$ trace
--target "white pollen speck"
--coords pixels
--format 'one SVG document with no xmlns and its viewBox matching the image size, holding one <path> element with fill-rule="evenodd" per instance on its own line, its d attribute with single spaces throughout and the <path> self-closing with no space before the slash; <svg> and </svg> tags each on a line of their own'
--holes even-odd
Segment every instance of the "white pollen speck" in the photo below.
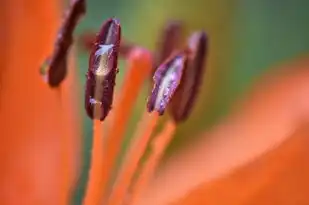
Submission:
<svg viewBox="0 0 309 205">
<path fill-rule="evenodd" d="M 95 56 L 100 56 L 106 53 L 108 53 L 109 53 L 109 54 L 110 56 L 109 50 L 113 48 L 114 46 L 113 44 L 109 44 L 107 45 L 99 45 L 100 48 L 95 52 Z"/>
<path fill-rule="evenodd" d="M 102 103 L 98 101 L 93 98 L 89 98 L 91 99 L 89 100 L 90 104 L 94 105 L 99 104 L 101 105 Z"/>
</svg>

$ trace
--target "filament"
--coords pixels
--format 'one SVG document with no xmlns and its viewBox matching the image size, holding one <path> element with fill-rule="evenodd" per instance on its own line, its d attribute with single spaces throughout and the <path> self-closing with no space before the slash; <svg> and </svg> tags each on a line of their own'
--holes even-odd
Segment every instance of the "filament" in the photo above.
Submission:
<svg viewBox="0 0 309 205">
<path fill-rule="evenodd" d="M 176 128 L 176 124 L 172 121 L 168 121 L 165 125 L 163 131 L 156 136 L 152 144 L 152 148 L 153 150 L 148 159 L 145 163 L 137 180 L 133 186 L 132 191 L 132 197 L 129 204 L 136 204 L 137 200 L 142 193 L 145 188 L 147 187 L 148 183 L 153 176 L 156 169 L 166 149 L 173 137 Z"/>
<path fill-rule="evenodd" d="M 128 154 L 128 156 L 124 163 L 123 167 L 117 179 L 113 190 L 109 200 L 109 205 L 121 205 L 126 196 L 128 188 L 140 161 L 140 160 L 145 152 L 146 148 L 158 121 L 158 114 L 155 112 L 151 113 L 145 112 L 142 119 L 139 123 L 138 128 L 134 136 L 135 141 L 133 143 Z"/>
</svg>

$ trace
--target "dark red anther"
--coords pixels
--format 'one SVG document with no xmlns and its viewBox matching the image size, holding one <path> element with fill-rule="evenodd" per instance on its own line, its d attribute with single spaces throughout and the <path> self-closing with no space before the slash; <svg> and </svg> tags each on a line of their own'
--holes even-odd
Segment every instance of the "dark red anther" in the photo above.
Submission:
<svg viewBox="0 0 309 205">
<path fill-rule="evenodd" d="M 183 36 L 183 23 L 178 21 L 171 21 L 166 24 L 166 25 L 162 33 L 158 42 L 158 47 L 155 54 L 156 55 L 156 59 L 154 65 L 155 69 L 169 57 L 170 57 L 172 53 L 176 50 L 178 50 L 181 45 L 181 41 Z"/>
<path fill-rule="evenodd" d="M 162 64 L 158 68 L 155 73 L 153 77 L 154 85 L 151 94 L 148 99 L 147 106 L 148 111 L 151 112 L 155 110 L 160 114 L 158 115 L 163 115 L 165 110 L 181 82 L 183 72 L 187 65 L 187 52 L 179 52 L 174 55 L 168 59 Z"/>
<path fill-rule="evenodd" d="M 103 121 L 108 114 L 111 108 L 113 102 L 113 98 L 116 75 L 118 71 L 117 65 L 119 49 L 120 45 L 121 33 L 121 29 L 119 21 L 116 19 L 110 19 L 104 22 L 93 46 L 92 49 L 89 60 L 89 66 L 88 70 L 87 75 L 85 98 L 85 108 L 89 117 L 92 119 L 97 119 Z"/>
<path fill-rule="evenodd" d="M 81 16 L 85 14 L 86 10 L 86 0 L 75 0 L 69 9 L 58 34 L 53 53 L 49 59 L 42 65 L 41 72 L 47 79 L 48 84 L 52 87 L 56 87 L 60 85 L 61 82 L 65 79 L 67 72 L 67 58 L 69 50 L 73 42 L 73 33 L 78 22 Z"/>
<path fill-rule="evenodd" d="M 176 122 L 181 122 L 187 119 L 191 112 L 199 92 L 199 89 L 201 85 L 205 66 L 205 62 L 207 51 L 208 41 L 207 36 L 205 32 L 197 32 L 190 36 L 188 43 L 188 48 L 189 52 L 187 66 L 184 70 L 182 79 L 178 89 L 175 94 L 170 104 L 171 106 L 169 107 L 171 115 Z"/>
</svg>

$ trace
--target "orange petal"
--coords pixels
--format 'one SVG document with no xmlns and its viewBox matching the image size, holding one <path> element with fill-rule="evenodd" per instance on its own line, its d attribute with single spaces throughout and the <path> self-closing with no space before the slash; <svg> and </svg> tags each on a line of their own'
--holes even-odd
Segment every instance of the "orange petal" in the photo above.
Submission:
<svg viewBox="0 0 309 205">
<path fill-rule="evenodd" d="M 307 173 L 309 172 L 308 148 L 309 140 L 308 136 L 309 132 L 308 125 L 297 130 L 287 141 L 283 143 L 280 147 L 249 164 L 236 170 L 224 177 L 209 183 L 202 183 L 172 204 L 179 205 L 211 204 L 222 205 L 228 204 L 233 205 L 245 204 L 252 205 L 270 205 L 277 204 L 284 205 L 305 204 L 309 204 L 309 198 L 307 192 L 309 188 L 309 178 Z"/>
<path fill-rule="evenodd" d="M 71 169 L 66 171 L 73 172 L 73 164 L 77 161 L 72 158 L 76 153 L 76 140 L 72 135 L 78 134 L 73 125 L 77 121 L 68 115 L 72 114 L 73 109 L 67 109 L 67 105 L 62 106 L 58 90 L 51 90 L 42 80 L 39 74 L 39 68 L 45 57 L 49 55 L 52 50 L 53 44 L 60 22 L 60 13 L 58 1 L 21 0 L 5 0 L 0 9 L 1 16 L 6 22 L 2 28 L 6 42 L 2 48 L 1 54 L 5 57 L 0 69 L 1 84 L 0 99 L 0 111 L 1 167 L 0 194 L 1 204 L 58 204 L 61 196 L 59 186 L 63 178 L 59 176 L 65 171 L 61 168 L 61 157 L 68 157 Z M 68 147 L 67 156 L 62 155 L 64 141 Z M 62 101 L 67 104 L 71 103 L 65 96 L 65 87 Z M 70 176 L 75 175 L 70 172 Z"/>
</svg>

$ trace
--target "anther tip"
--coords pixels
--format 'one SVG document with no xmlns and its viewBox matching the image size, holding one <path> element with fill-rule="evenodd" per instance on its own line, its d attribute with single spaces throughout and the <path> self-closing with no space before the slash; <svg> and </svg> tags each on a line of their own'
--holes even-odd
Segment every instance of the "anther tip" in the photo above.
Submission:
<svg viewBox="0 0 309 205">
<path fill-rule="evenodd" d="M 113 18 L 111 19 L 114 24 L 120 25 L 120 20 L 117 18 Z"/>
</svg>

